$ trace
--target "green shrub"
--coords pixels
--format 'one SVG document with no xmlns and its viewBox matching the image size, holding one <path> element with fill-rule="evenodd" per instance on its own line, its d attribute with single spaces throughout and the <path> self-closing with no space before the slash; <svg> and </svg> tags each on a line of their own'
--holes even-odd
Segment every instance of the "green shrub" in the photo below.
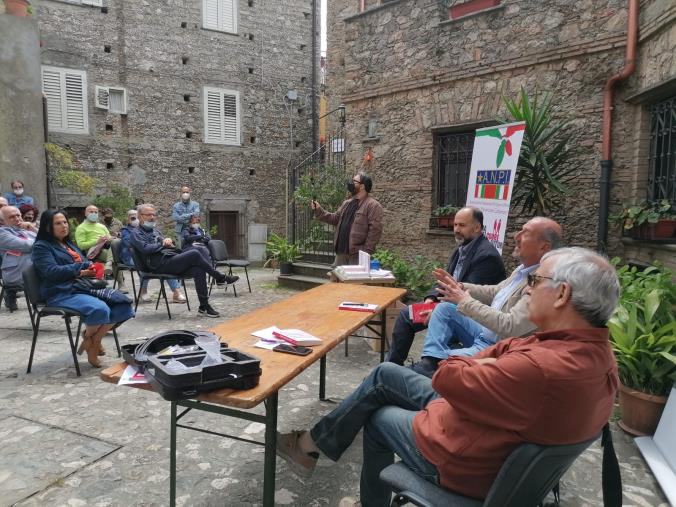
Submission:
<svg viewBox="0 0 676 507">
<path fill-rule="evenodd" d="M 99 209 L 110 208 L 113 210 L 114 216 L 126 224 L 127 215 L 127 211 L 134 208 L 134 199 L 127 188 L 114 184 L 113 184 L 108 187 L 108 193 L 105 195 L 100 195 L 95 198 L 93 202 Z"/>
<path fill-rule="evenodd" d="M 408 297 L 417 300 L 422 299 L 426 294 L 435 285 L 435 280 L 432 275 L 432 271 L 437 268 L 443 266 L 440 262 L 428 259 L 419 255 L 415 256 L 412 262 L 404 261 L 397 253 L 384 249 L 377 249 L 371 257 L 380 262 L 382 268 L 392 271 L 395 278 L 395 286 L 407 289 L 409 293 Z"/>
</svg>

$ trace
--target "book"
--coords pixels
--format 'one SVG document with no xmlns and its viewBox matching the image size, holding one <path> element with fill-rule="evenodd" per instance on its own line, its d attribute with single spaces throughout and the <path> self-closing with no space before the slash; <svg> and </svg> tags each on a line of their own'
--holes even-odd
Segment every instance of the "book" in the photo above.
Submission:
<svg viewBox="0 0 676 507">
<path fill-rule="evenodd" d="M 378 305 L 365 303 L 353 302 L 341 302 L 339 306 L 339 310 L 352 311 L 365 312 L 374 313 L 378 310 Z"/>
<path fill-rule="evenodd" d="M 281 329 L 276 326 L 272 326 L 267 328 L 256 331 L 250 334 L 262 339 L 260 340 L 267 345 L 260 348 L 271 348 L 281 343 L 288 343 L 294 345 L 312 346 L 321 344 L 322 340 L 314 335 L 298 329 Z M 258 343 L 254 346 L 260 346 Z"/>
<path fill-rule="evenodd" d="M 417 324 L 424 323 L 427 317 L 428 319 L 430 314 L 426 315 L 421 315 L 421 312 L 426 311 L 432 311 L 439 302 L 430 302 L 428 303 L 415 303 L 409 306 L 408 310 L 410 319 L 413 323 Z"/>
</svg>

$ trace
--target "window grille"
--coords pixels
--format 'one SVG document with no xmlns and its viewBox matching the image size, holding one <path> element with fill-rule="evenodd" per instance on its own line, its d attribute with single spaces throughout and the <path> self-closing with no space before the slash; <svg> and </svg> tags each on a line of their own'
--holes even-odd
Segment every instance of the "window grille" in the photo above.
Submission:
<svg viewBox="0 0 676 507">
<path fill-rule="evenodd" d="M 471 132 L 442 134 L 435 135 L 437 206 L 443 206 L 448 205 L 462 207 L 466 202 L 468 184 L 475 133 Z"/>
<path fill-rule="evenodd" d="M 649 171 L 649 199 L 654 200 L 668 199 L 672 205 L 676 207 L 676 96 L 650 106 L 650 148 Z"/>
</svg>

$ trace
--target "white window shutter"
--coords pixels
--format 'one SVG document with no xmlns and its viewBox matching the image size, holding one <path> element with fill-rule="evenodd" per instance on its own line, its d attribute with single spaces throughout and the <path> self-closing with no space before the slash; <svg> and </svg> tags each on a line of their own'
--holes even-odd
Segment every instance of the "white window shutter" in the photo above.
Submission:
<svg viewBox="0 0 676 507">
<path fill-rule="evenodd" d="M 127 102 L 126 89 L 122 88 L 109 88 L 109 108 L 110 112 L 120 114 L 127 114 Z"/>
<path fill-rule="evenodd" d="M 81 0 L 81 3 L 85 5 L 89 5 L 101 7 L 102 5 L 102 0 Z"/>
<path fill-rule="evenodd" d="M 66 105 L 66 126 L 69 131 L 75 131 L 86 132 L 88 129 L 86 113 L 86 102 L 87 102 L 85 81 L 83 73 L 74 73 L 67 71 L 64 74 Z"/>
<path fill-rule="evenodd" d="M 226 32 L 237 33 L 237 0 L 218 0 L 220 4 L 221 26 L 221 30 Z"/>
<path fill-rule="evenodd" d="M 203 10 L 203 28 L 207 29 L 216 30 L 220 30 L 219 21 L 219 0 L 203 0 L 202 4 Z"/>
<path fill-rule="evenodd" d="M 95 107 L 102 109 L 109 110 L 109 87 L 95 86 Z"/>
<path fill-rule="evenodd" d="M 42 84 L 43 92 L 46 98 L 47 104 L 48 127 L 50 130 L 59 131 L 64 128 L 63 121 L 63 104 L 61 80 L 61 72 L 44 68 L 42 70 Z"/>
<path fill-rule="evenodd" d="M 42 70 L 42 88 L 47 100 L 48 128 L 56 132 L 62 132 L 84 134 L 88 133 L 86 73 L 84 71 L 44 66 Z"/>
<path fill-rule="evenodd" d="M 240 126 L 241 118 L 239 102 L 239 92 L 236 91 L 205 87 L 204 92 L 204 104 L 205 126 L 204 142 L 209 143 L 235 145 L 240 145 Z"/>
</svg>

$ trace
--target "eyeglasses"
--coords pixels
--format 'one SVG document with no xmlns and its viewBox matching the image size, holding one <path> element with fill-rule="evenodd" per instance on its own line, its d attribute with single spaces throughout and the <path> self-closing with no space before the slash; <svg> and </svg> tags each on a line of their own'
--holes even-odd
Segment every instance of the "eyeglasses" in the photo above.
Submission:
<svg viewBox="0 0 676 507">
<path fill-rule="evenodd" d="M 553 278 L 532 273 L 527 274 L 527 285 L 532 288 L 536 286 L 539 282 L 539 280 L 546 279 L 550 280 L 554 280 Z"/>
<path fill-rule="evenodd" d="M 156 213 L 140 213 L 140 216 L 146 216 L 155 217 L 157 216 Z"/>
<path fill-rule="evenodd" d="M 352 183 L 356 183 L 361 184 L 361 181 L 356 179 L 351 180 L 354 182 Z"/>
</svg>

